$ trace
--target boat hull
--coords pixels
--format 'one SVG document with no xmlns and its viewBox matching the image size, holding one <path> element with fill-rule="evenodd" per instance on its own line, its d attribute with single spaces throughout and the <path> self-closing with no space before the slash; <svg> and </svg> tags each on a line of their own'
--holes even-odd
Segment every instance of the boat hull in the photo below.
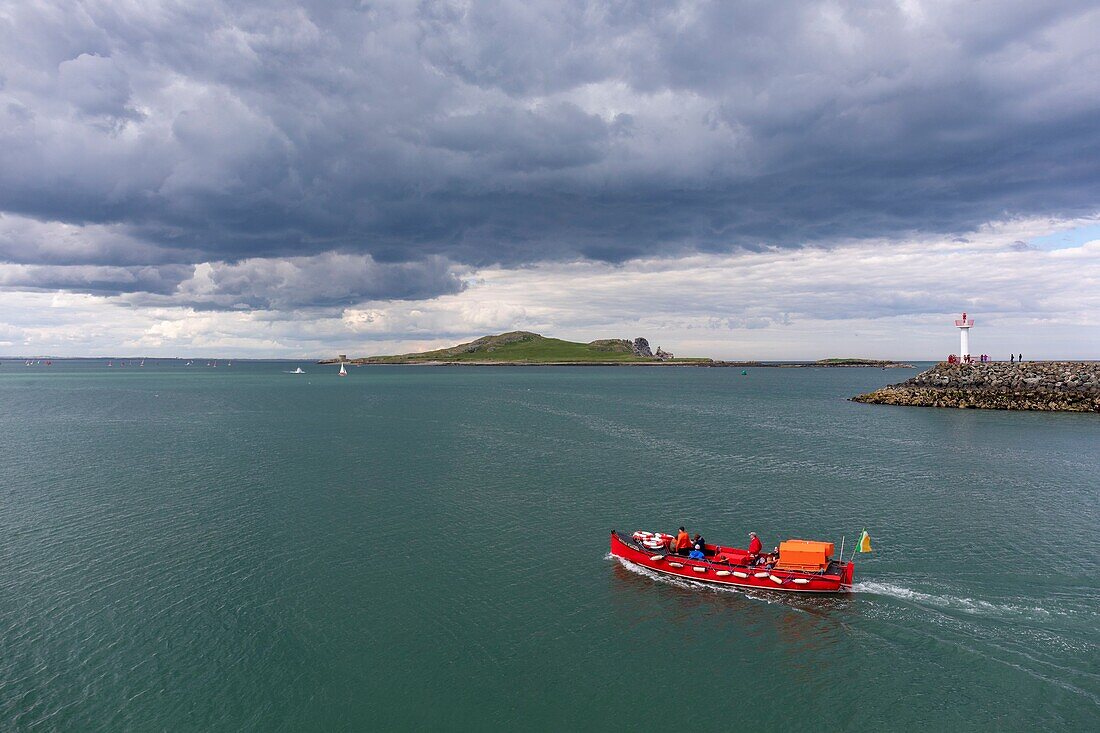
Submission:
<svg viewBox="0 0 1100 733">
<path fill-rule="evenodd" d="M 701 583 L 778 592 L 832 594 L 849 592 L 851 588 L 854 570 L 853 563 L 830 565 L 830 572 L 820 574 L 789 570 L 769 569 L 759 566 L 738 565 L 711 560 L 695 560 L 685 557 L 647 549 L 629 537 L 612 530 L 611 537 L 611 554 L 652 571 Z"/>
</svg>

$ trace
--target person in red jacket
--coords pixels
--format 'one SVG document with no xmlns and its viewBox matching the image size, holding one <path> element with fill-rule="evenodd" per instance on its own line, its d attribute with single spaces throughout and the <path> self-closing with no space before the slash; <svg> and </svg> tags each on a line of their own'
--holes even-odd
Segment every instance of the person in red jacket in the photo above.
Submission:
<svg viewBox="0 0 1100 733">
<path fill-rule="evenodd" d="M 753 564 L 759 556 L 762 548 L 762 544 L 755 532 L 750 532 L 750 541 L 748 549 L 749 557 L 749 564 Z"/>
<path fill-rule="evenodd" d="M 673 551 L 678 554 L 686 554 L 691 548 L 691 540 L 689 535 L 686 531 L 684 527 L 680 527 L 672 546 Z"/>
</svg>

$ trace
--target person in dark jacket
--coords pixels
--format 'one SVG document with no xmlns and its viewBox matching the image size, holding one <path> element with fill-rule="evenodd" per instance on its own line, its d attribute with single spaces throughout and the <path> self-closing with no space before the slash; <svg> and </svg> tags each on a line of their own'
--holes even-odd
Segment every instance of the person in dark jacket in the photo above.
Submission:
<svg viewBox="0 0 1100 733">
<path fill-rule="evenodd" d="M 691 549 L 688 555 L 691 559 L 701 560 L 705 559 L 705 542 L 700 534 L 696 533 L 692 541 Z"/>
</svg>

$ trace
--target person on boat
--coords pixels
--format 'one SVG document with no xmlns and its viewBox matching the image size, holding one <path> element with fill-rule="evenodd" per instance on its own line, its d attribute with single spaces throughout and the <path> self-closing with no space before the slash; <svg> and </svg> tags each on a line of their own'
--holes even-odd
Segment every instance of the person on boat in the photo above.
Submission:
<svg viewBox="0 0 1100 733">
<path fill-rule="evenodd" d="M 687 554 L 691 547 L 690 535 L 686 531 L 684 527 L 680 527 L 672 547 L 673 551 L 678 554 Z"/>
<path fill-rule="evenodd" d="M 755 532 L 750 532 L 750 541 L 748 549 L 748 559 L 750 565 L 755 564 L 759 556 L 762 549 L 762 543 Z"/>
<path fill-rule="evenodd" d="M 779 547 L 775 546 L 773 551 L 767 554 L 764 559 L 764 564 L 770 571 L 778 563 L 779 557 Z"/>
<path fill-rule="evenodd" d="M 697 533 L 692 541 L 689 557 L 693 559 L 705 559 L 705 541 L 701 535 Z"/>
</svg>

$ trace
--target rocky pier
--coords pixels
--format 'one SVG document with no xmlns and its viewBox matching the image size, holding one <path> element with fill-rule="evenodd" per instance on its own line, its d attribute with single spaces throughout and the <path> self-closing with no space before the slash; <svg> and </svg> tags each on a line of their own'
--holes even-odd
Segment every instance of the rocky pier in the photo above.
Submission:
<svg viewBox="0 0 1100 733">
<path fill-rule="evenodd" d="M 855 402 L 893 405 L 1014 410 L 1100 412 L 1100 362 L 1048 362 L 952 364 L 941 363 L 904 382 L 886 387 L 852 398 Z"/>
</svg>

